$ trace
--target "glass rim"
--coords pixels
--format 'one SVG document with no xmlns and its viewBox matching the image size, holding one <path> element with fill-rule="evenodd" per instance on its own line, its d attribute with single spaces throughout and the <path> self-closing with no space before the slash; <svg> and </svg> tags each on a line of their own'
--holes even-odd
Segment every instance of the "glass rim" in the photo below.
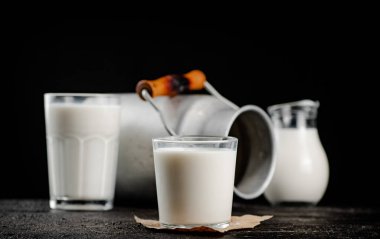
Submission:
<svg viewBox="0 0 380 239">
<path fill-rule="evenodd" d="M 229 136 L 210 136 L 204 135 L 206 136 L 200 135 L 187 135 L 183 136 L 175 136 L 157 137 L 152 139 L 153 142 L 174 143 L 183 143 L 188 144 L 186 143 L 201 144 L 220 143 L 224 143 L 235 142 L 239 140 L 235 137 Z"/>
<path fill-rule="evenodd" d="M 301 100 L 292 102 L 278 104 L 272 105 L 267 107 L 268 112 L 271 114 L 275 113 L 276 112 L 284 110 L 291 111 L 298 111 L 307 108 L 314 109 L 318 109 L 320 104 L 319 101 L 315 101 L 308 99 L 303 99 L 305 100 Z"/>
<path fill-rule="evenodd" d="M 70 97 L 74 96 L 83 97 L 120 97 L 120 94 L 114 93 L 71 93 L 69 92 L 65 93 L 61 93 L 47 92 L 49 93 L 44 93 L 45 96 L 66 96 Z"/>
</svg>

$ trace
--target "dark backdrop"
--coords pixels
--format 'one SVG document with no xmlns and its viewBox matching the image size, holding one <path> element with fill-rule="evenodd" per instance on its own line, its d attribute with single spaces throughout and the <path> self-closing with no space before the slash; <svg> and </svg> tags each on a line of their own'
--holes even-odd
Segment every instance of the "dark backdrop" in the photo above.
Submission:
<svg viewBox="0 0 380 239">
<path fill-rule="evenodd" d="M 240 106 L 247 104 L 255 104 L 265 109 L 268 105 L 303 99 L 320 100 L 318 127 L 322 143 L 328 155 L 330 167 L 330 179 L 327 191 L 321 205 L 379 205 L 378 186 L 380 176 L 376 166 L 379 158 L 375 152 L 377 139 L 370 139 L 377 127 L 376 107 L 367 107 L 375 101 L 376 88 L 369 85 L 375 78 L 366 74 L 371 65 L 367 58 L 371 53 L 364 35 L 349 21 L 306 21 L 299 19 L 292 22 L 281 20 L 273 22 L 256 21 L 248 19 L 185 20 L 176 18 L 163 19 L 159 17 L 137 17 L 110 19 L 58 19 L 53 17 L 40 19 L 36 16 L 32 18 L 15 17 L 8 20 L 3 31 L 3 39 L 7 40 L 3 47 L 3 59 L 6 63 L 3 78 L 3 116 L 5 132 L 0 170 L 0 198 L 48 198 L 48 185 L 43 103 L 43 92 L 133 92 L 136 84 L 141 79 L 152 79 L 170 73 L 184 73 L 193 69 L 202 69 L 212 84 L 225 96 Z M 262 197 L 251 202 L 268 203 Z"/>
</svg>

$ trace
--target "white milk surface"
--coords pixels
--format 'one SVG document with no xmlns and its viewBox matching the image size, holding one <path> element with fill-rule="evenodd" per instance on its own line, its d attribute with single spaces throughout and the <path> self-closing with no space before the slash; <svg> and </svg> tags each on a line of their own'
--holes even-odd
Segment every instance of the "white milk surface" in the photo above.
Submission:
<svg viewBox="0 0 380 239">
<path fill-rule="evenodd" d="M 154 150 L 154 157 L 159 213 L 160 223 L 182 225 L 211 224 L 229 222 L 231 217 L 236 157 L 236 151 L 231 150 L 211 149 L 194 149 L 167 148 Z"/>
<path fill-rule="evenodd" d="M 327 157 L 319 139 L 317 128 L 305 128 L 303 129 L 276 129 L 277 143 L 277 151 L 276 155 L 277 159 L 275 172 L 271 182 L 265 193 L 266 198 L 273 203 L 288 202 L 304 202 L 317 203 L 324 194 L 327 186 L 329 175 L 329 169 Z"/>
<path fill-rule="evenodd" d="M 87 200 L 100 200 L 113 199 L 114 193 L 116 168 L 117 164 L 118 142 L 120 118 L 120 107 L 116 105 L 96 105 L 62 104 L 57 103 L 49 105 L 45 110 L 48 151 L 48 160 L 50 192 L 52 198 L 60 199 Z"/>
</svg>

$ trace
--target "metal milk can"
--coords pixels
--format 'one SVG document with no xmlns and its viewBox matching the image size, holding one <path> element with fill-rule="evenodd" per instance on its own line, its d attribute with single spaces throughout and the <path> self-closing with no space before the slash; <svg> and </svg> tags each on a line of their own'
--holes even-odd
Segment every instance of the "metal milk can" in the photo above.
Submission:
<svg viewBox="0 0 380 239">
<path fill-rule="evenodd" d="M 252 199 L 261 195 L 268 186 L 273 174 L 275 165 L 274 150 L 274 138 L 271 120 L 267 114 L 260 107 L 253 105 L 247 105 L 240 108 L 223 97 L 207 82 L 203 72 L 195 70 L 183 75 L 168 75 L 153 81 L 141 81 L 137 86 L 137 94 L 130 93 L 121 95 L 122 115 L 118 167 L 116 189 L 116 197 L 152 200 L 156 199 L 156 191 L 153 158 L 152 138 L 176 134 L 181 135 L 207 135 L 234 136 L 239 139 L 235 176 L 235 186 L 234 191 L 237 196 L 246 199 Z M 186 90 L 194 90 L 204 88 L 212 95 L 175 95 Z"/>
</svg>

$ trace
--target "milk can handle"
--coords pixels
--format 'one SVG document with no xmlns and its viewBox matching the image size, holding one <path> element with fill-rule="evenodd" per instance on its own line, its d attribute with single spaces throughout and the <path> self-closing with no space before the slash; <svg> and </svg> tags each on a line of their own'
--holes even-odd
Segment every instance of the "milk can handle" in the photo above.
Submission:
<svg viewBox="0 0 380 239">
<path fill-rule="evenodd" d="M 193 70 L 183 75 L 177 74 L 172 74 L 164 76 L 154 80 L 143 80 L 139 81 L 136 87 L 136 91 L 143 100 L 142 92 L 145 88 L 153 98 L 159 96 L 174 96 L 185 91 L 194 90 L 200 90 L 204 88 L 204 83 L 206 80 L 206 76 L 202 71 L 198 70 Z"/>
<path fill-rule="evenodd" d="M 154 80 L 143 80 L 139 81 L 136 87 L 136 93 L 144 100 L 148 100 L 143 95 L 143 91 L 146 90 L 152 98 L 159 96 L 174 96 L 181 93 L 185 91 L 199 90 L 204 89 L 208 91 L 212 95 L 227 105 L 236 110 L 239 108 L 234 104 L 230 101 L 224 97 L 206 80 L 206 76 L 202 71 L 198 70 L 193 70 L 183 75 L 177 74 L 172 74 L 164 76 Z"/>
<path fill-rule="evenodd" d="M 235 110 L 240 108 L 234 104 L 230 101 L 221 95 L 210 83 L 206 81 L 206 76 L 202 71 L 198 70 L 193 70 L 183 75 L 177 74 L 173 74 L 164 76 L 154 80 L 143 80 L 139 81 L 136 87 L 136 93 L 144 100 L 148 101 L 158 113 L 165 128 L 170 135 L 176 135 L 174 131 L 167 125 L 165 118 L 160 110 L 156 104 L 154 103 L 153 98 L 157 96 L 174 96 L 185 91 L 198 90 L 205 89 L 212 95 L 222 102 Z"/>
</svg>

